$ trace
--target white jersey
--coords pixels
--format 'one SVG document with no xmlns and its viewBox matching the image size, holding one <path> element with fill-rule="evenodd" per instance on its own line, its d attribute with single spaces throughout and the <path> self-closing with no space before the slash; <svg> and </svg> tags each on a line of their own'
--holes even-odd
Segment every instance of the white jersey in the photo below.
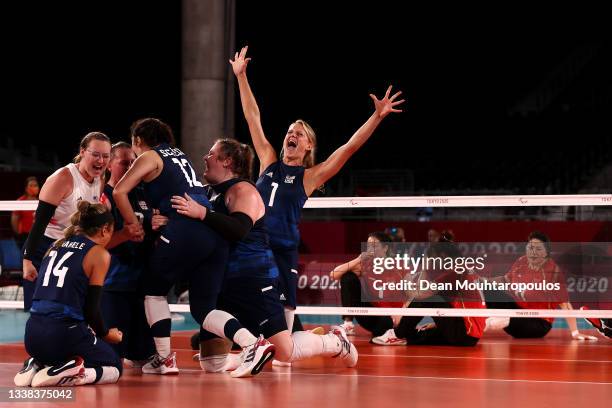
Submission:
<svg viewBox="0 0 612 408">
<path fill-rule="evenodd" d="M 64 237 L 64 229 L 71 225 L 70 220 L 71 215 L 77 211 L 77 205 L 80 200 L 85 200 L 94 203 L 100 202 L 101 185 L 101 181 L 99 177 L 94 179 L 93 183 L 89 183 L 80 173 L 76 164 L 72 163 L 64 167 L 69 169 L 72 177 L 73 183 L 72 193 L 61 201 L 45 231 L 45 236 L 56 240 Z M 64 169 L 62 168 L 57 170 L 55 174 Z"/>
</svg>

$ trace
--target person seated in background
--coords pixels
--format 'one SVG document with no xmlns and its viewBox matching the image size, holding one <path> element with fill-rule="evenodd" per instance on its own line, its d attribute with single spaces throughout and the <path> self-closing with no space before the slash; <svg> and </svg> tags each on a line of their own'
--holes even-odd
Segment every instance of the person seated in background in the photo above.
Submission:
<svg viewBox="0 0 612 408">
<path fill-rule="evenodd" d="M 517 259 L 506 274 L 489 280 L 500 282 L 517 283 L 536 283 L 541 282 L 558 283 L 561 289 L 557 291 L 537 291 L 509 292 L 498 290 L 494 291 L 490 290 L 484 292 L 488 309 L 558 309 L 573 310 L 566 288 L 564 275 L 550 255 L 551 251 L 551 245 L 549 237 L 541 232 L 535 231 L 529 234 L 524 256 Z M 542 338 L 551 330 L 554 318 L 490 317 L 487 321 L 486 330 L 502 329 L 508 334 L 515 338 Z M 596 337 L 581 334 L 578 330 L 575 318 L 566 318 L 570 331 L 571 337 L 576 340 L 597 340 Z"/>
<path fill-rule="evenodd" d="M 368 235 L 368 250 L 349 262 L 339 265 L 330 272 L 331 279 L 340 280 L 342 306 L 347 307 L 390 307 L 401 306 L 402 303 L 376 302 L 376 304 L 362 301 L 362 292 L 363 290 L 360 279 L 364 262 L 368 262 L 373 257 L 387 257 L 392 256 L 389 243 L 393 240 L 386 234 L 382 232 L 373 232 Z M 393 326 L 393 319 L 389 316 L 356 316 L 357 322 L 374 336 L 380 336 Z M 344 323 L 342 325 L 347 333 L 355 335 L 355 328 L 353 322 L 353 316 L 343 316 Z"/>
<path fill-rule="evenodd" d="M 485 317 L 447 317 L 433 316 L 433 323 L 417 326 L 424 316 L 402 316 L 396 327 L 388 330 L 382 335 L 372 339 L 373 344 L 384 345 L 436 345 L 473 346 L 477 344 L 482 335 L 485 325 Z M 436 284 L 451 283 L 453 290 L 422 289 L 418 281 L 417 289 L 408 293 L 410 297 L 405 306 L 411 308 L 468 308 L 472 309 L 485 308 L 484 301 L 477 290 L 464 290 L 456 288 L 455 282 L 459 280 L 477 281 L 477 276 L 469 271 L 461 271 L 457 268 L 453 269 L 435 269 L 435 261 L 432 268 L 423 270 L 413 276 L 418 280 L 424 280 Z M 440 235 L 440 241 L 432 244 L 426 251 L 426 256 L 430 258 L 459 258 L 461 254 L 450 233 L 446 232 Z"/>
</svg>

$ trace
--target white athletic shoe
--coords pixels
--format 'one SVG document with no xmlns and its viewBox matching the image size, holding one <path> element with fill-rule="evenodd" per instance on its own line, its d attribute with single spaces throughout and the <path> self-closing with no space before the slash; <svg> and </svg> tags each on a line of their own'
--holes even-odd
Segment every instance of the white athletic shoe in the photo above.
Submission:
<svg viewBox="0 0 612 408">
<path fill-rule="evenodd" d="M 156 374 L 167 375 L 178 374 L 179 370 L 176 363 L 176 353 L 174 352 L 164 358 L 157 354 L 153 355 L 146 364 L 142 366 L 142 372 L 146 374 Z"/>
<path fill-rule="evenodd" d="M 229 374 L 234 378 L 254 376 L 259 373 L 267 362 L 273 358 L 275 351 L 275 346 L 265 339 L 260 335 L 257 341 L 253 344 L 242 349 L 240 356 L 241 365 Z"/>
<path fill-rule="evenodd" d="M 379 345 L 394 346 L 398 346 L 407 345 L 407 339 L 398 338 L 395 333 L 394 329 L 388 329 L 383 335 L 375 337 L 370 340 L 375 344 Z"/>
<path fill-rule="evenodd" d="M 85 375 L 84 360 L 80 357 L 76 357 L 63 364 L 44 368 L 35 374 L 31 382 L 31 387 L 64 386 L 84 385 Z"/>
<path fill-rule="evenodd" d="M 44 366 L 35 360 L 35 359 L 31 357 L 25 360 L 23 367 L 15 376 L 14 379 L 14 383 L 16 386 L 23 387 L 30 386 L 33 378 L 40 370 L 44 369 Z"/>
<path fill-rule="evenodd" d="M 355 326 L 352 321 L 344 321 L 344 323 L 340 325 L 345 331 L 347 335 L 352 336 L 356 335 Z"/>
<path fill-rule="evenodd" d="M 342 346 L 340 351 L 337 355 L 333 356 L 334 358 L 339 357 L 343 360 L 344 364 L 348 367 L 353 367 L 357 364 L 358 358 L 358 354 L 357 350 L 354 345 L 350 342 L 344 329 L 342 326 L 332 326 L 330 333 L 336 335 L 340 341 Z"/>
</svg>

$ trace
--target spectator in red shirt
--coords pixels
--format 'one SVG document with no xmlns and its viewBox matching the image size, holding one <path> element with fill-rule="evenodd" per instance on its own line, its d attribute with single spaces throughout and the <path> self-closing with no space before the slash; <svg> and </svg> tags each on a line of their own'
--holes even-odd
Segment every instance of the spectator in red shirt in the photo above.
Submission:
<svg viewBox="0 0 612 408">
<path fill-rule="evenodd" d="M 542 232 L 534 231 L 529 235 L 525 254 L 515 261 L 508 273 L 492 280 L 501 282 L 518 283 L 537 283 L 545 281 L 549 283 L 560 283 L 560 290 L 553 292 L 535 291 L 515 292 L 493 291 L 484 291 L 488 309 L 554 309 L 559 308 L 569 310 L 573 309 L 569 299 L 565 285 L 565 277 L 550 255 L 551 250 L 549 237 Z M 487 319 L 487 329 L 502 329 L 511 336 L 517 338 L 542 338 L 551 330 L 554 318 L 518 318 L 496 317 Z M 596 340 L 595 337 L 581 334 L 578 330 L 575 318 L 566 318 L 573 339 L 580 340 Z"/>
<path fill-rule="evenodd" d="M 15 240 L 20 251 L 32 227 L 34 218 L 35 210 L 13 211 L 11 217 L 11 225 L 15 236 Z M 39 188 L 37 177 L 28 177 L 26 181 L 24 194 L 16 200 L 38 200 Z"/>
</svg>

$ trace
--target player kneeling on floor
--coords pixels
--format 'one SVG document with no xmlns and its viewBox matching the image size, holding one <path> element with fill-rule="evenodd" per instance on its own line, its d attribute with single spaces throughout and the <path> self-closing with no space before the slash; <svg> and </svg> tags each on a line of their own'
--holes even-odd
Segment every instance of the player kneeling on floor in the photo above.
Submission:
<svg viewBox="0 0 612 408">
<path fill-rule="evenodd" d="M 22 370 L 15 376 L 14 381 L 17 386 L 67 386 L 91 384 L 115 383 L 120 377 L 122 368 L 120 359 L 107 342 L 119 343 L 123 334 L 115 328 L 107 329 L 104 325 L 99 306 L 103 283 L 110 264 L 110 256 L 104 247 L 109 241 L 113 232 L 113 217 L 103 205 L 81 201 L 78 205 L 78 211 L 71 216 L 71 226 L 65 230 L 65 238 L 54 243 L 44 258 L 40 267 L 41 276 L 37 280 L 30 317 L 26 325 L 24 343 L 30 357 L 26 361 Z"/>
</svg>

